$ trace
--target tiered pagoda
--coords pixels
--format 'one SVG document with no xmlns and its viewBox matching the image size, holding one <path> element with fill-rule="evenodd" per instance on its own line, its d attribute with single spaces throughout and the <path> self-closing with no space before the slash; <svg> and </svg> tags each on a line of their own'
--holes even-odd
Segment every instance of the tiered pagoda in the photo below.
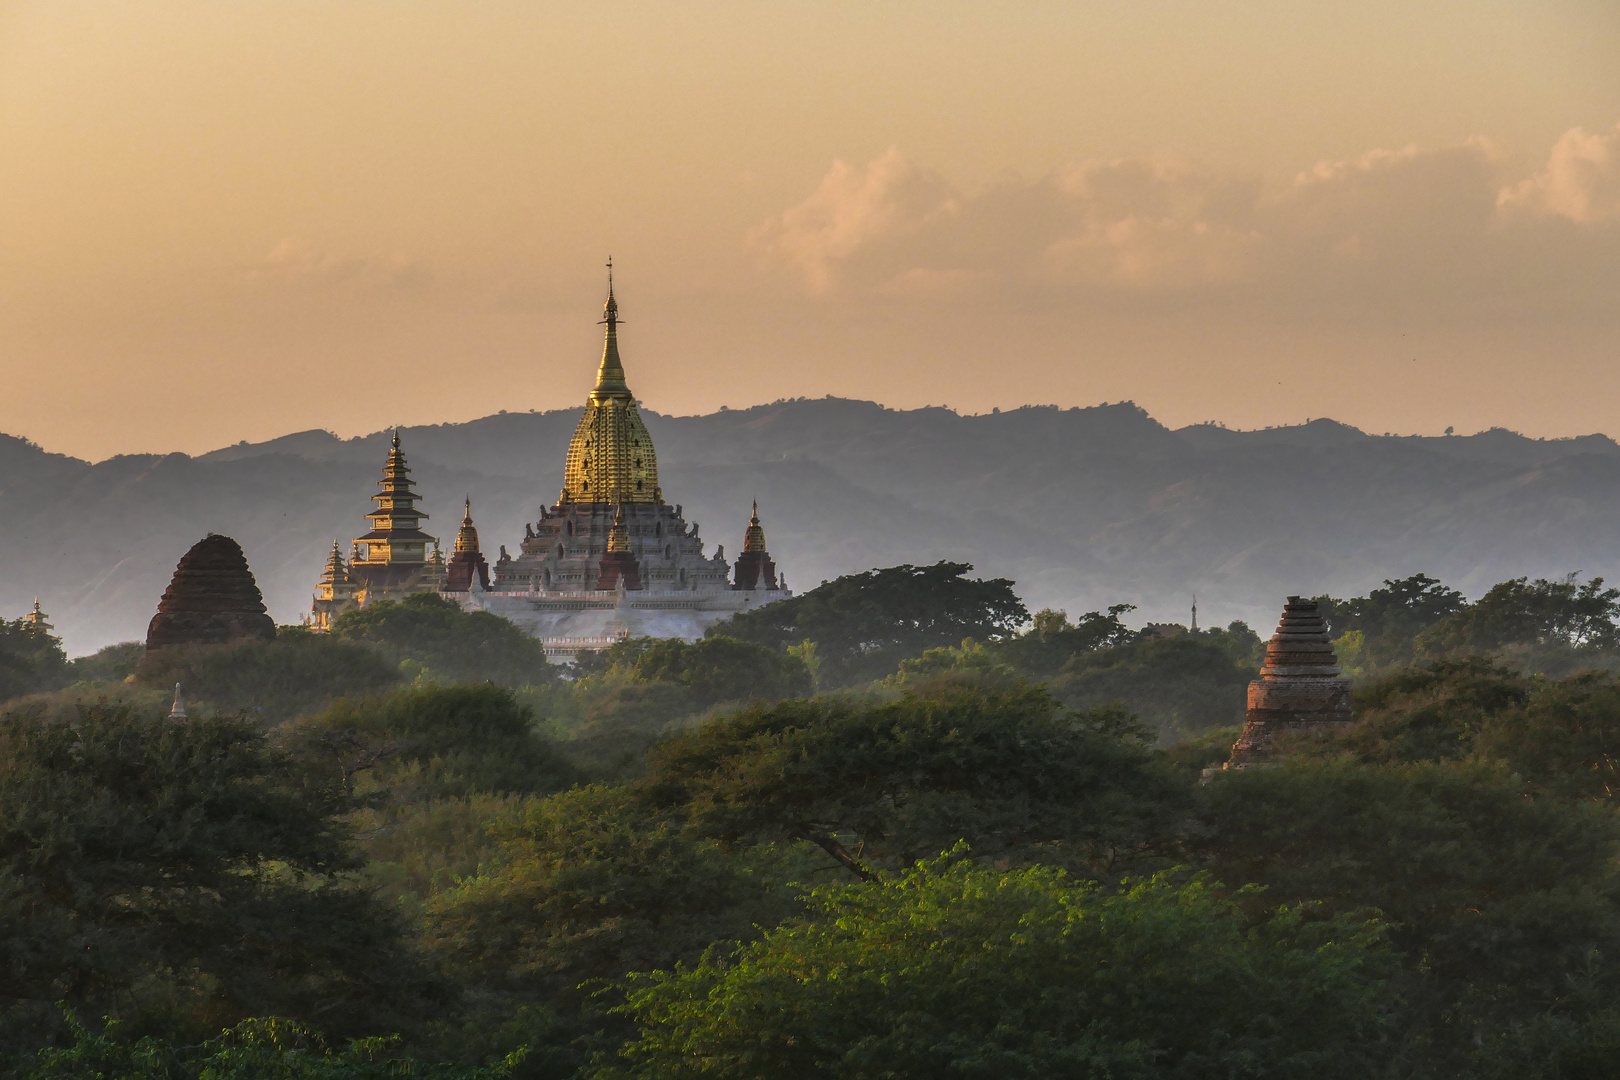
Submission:
<svg viewBox="0 0 1620 1080">
<path fill-rule="evenodd" d="M 397 430 L 393 435 L 378 494 L 371 496 L 377 507 L 365 515 L 372 528 L 353 542 L 347 567 L 335 542 L 317 586 L 310 617 L 311 628 L 326 631 L 336 616 L 378 600 L 397 600 L 416 593 L 437 592 L 446 581 L 446 565 L 437 540 L 420 529 L 421 521 L 431 516 L 416 506 L 421 497 L 413 488 Z"/>
</svg>

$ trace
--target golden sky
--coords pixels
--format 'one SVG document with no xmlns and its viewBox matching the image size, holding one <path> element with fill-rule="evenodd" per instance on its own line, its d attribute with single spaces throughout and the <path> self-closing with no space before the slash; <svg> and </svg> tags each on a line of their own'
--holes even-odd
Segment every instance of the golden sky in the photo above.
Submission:
<svg viewBox="0 0 1620 1080">
<path fill-rule="evenodd" d="M 1213 419 L 1248 428 L 1326 415 L 1378 432 L 1470 431 L 1498 424 L 1541 435 L 1620 431 L 1620 6 L 1611 1 L 972 3 L 591 3 L 242 0 L 0 3 L 0 429 L 79 456 L 209 448 L 318 426 L 342 433 L 581 403 L 595 371 L 604 258 L 615 257 L 629 381 L 648 408 L 677 414 L 824 393 L 969 410 L 1132 399 L 1170 425 Z"/>
</svg>

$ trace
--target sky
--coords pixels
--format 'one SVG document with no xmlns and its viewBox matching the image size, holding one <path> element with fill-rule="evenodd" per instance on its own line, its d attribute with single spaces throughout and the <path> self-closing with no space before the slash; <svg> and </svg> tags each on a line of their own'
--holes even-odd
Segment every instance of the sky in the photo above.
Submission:
<svg viewBox="0 0 1620 1080">
<path fill-rule="evenodd" d="M 614 259 L 628 379 L 648 409 L 684 414 L 824 394 L 969 411 L 1133 400 L 1169 426 L 1212 420 L 1246 429 L 1328 416 L 1379 434 L 1508 427 L 1538 436 L 1620 432 L 1620 6 L 1610 0 L 1042 3 L 635 2 L 188 1 L 0 3 L 0 430 L 79 457 L 208 449 L 318 427 L 342 434 L 581 404 L 595 374 L 606 258 Z"/>
</svg>

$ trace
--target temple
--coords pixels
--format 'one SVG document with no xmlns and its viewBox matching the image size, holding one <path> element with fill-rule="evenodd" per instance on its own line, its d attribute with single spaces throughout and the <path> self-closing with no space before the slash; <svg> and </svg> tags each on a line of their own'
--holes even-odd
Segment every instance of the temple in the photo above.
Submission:
<svg viewBox="0 0 1620 1080">
<path fill-rule="evenodd" d="M 735 586 L 722 546 L 707 556 L 697 523 L 686 522 L 680 505 L 667 503 L 660 483 L 656 450 L 628 384 L 619 349 L 619 308 L 613 292 L 610 269 L 608 296 L 604 309 L 605 343 L 596 379 L 566 454 L 563 486 L 555 505 L 540 508 L 539 519 L 527 526 L 516 558 L 502 548 L 489 593 L 468 597 L 463 603 L 503 615 L 543 640 L 550 655 L 564 659 L 628 636 L 699 638 L 712 623 L 790 595 L 774 571 L 756 512 L 744 538 L 744 563 L 770 570 L 739 575 Z"/>
<path fill-rule="evenodd" d="M 146 641 L 147 653 L 174 646 L 223 644 L 244 639 L 271 641 L 276 638 L 276 628 L 263 603 L 262 596 L 240 546 L 230 537 L 211 533 L 191 547 L 181 559 L 149 625 Z"/>
<path fill-rule="evenodd" d="M 1329 733 L 1345 730 L 1353 720 L 1349 681 L 1343 678 L 1316 601 L 1290 595 L 1276 631 L 1267 646 L 1266 660 L 1258 678 L 1249 684 L 1246 723 L 1232 749 L 1226 768 L 1237 769 L 1273 763 L 1279 735 Z"/>
<path fill-rule="evenodd" d="M 421 521 L 431 516 L 416 506 L 421 497 L 411 486 L 410 474 L 397 431 L 393 435 L 378 494 L 371 497 L 378 506 L 364 516 L 372 527 L 353 541 L 347 565 L 336 541 L 318 582 L 308 624 L 317 631 L 327 632 L 336 616 L 379 599 L 397 600 L 416 593 L 439 591 L 446 582 L 448 571 L 437 540 L 420 529 Z M 476 551 L 476 531 L 472 543 Z M 470 528 L 470 517 L 463 525 Z"/>
<path fill-rule="evenodd" d="M 628 384 L 619 349 L 619 309 L 613 290 L 610 263 L 603 355 L 564 463 L 564 482 L 557 501 L 526 526 L 515 558 L 503 544 L 492 568 L 481 551 L 468 500 L 449 565 L 437 556 L 437 541 L 420 530 L 420 512 L 396 432 L 368 533 L 358 539 L 347 565 L 335 544 L 317 586 L 310 621 L 315 630 L 326 630 L 335 616 L 378 599 L 395 599 L 417 592 L 438 591 L 469 610 L 486 610 L 507 618 L 543 641 L 549 655 L 563 660 L 631 636 L 699 638 L 712 623 L 791 595 L 768 551 L 756 501 L 734 573 L 721 547 L 706 555 L 698 524 L 686 522 L 680 505 L 667 503 L 660 483 L 656 450 Z"/>
</svg>

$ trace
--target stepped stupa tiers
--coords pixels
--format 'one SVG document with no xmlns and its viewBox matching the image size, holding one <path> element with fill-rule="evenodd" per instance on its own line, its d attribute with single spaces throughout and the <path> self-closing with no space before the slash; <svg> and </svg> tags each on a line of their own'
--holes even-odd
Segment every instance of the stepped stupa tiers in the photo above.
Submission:
<svg viewBox="0 0 1620 1080">
<path fill-rule="evenodd" d="M 627 636 L 698 638 L 714 622 L 791 595 L 768 552 L 756 512 L 748 527 L 735 585 L 722 547 L 707 557 L 697 523 L 687 524 L 680 505 L 666 503 L 660 483 L 656 451 L 627 380 L 617 341 L 620 322 L 610 263 L 604 317 L 605 341 L 596 379 L 566 454 L 563 486 L 554 505 L 540 507 L 538 520 L 526 524 L 516 558 L 503 545 L 492 569 L 483 557 L 468 501 L 449 564 L 426 553 L 426 544 L 438 542 L 418 528 L 422 518 L 396 431 L 369 532 L 358 539 L 347 567 L 335 545 L 317 587 L 310 624 L 325 631 L 337 615 L 377 600 L 436 590 L 470 610 L 486 610 L 508 619 L 543 641 L 549 655 L 566 660 L 582 651 L 602 649 Z"/>
<path fill-rule="evenodd" d="M 220 644 L 243 639 L 274 640 L 276 633 L 275 624 L 267 613 L 262 597 L 240 546 L 230 537 L 210 533 L 183 556 L 149 626 L 146 642 L 147 652 L 171 646 Z"/>
<path fill-rule="evenodd" d="M 1353 721 L 1349 682 L 1343 678 L 1316 601 L 1292 596 L 1287 599 L 1282 618 L 1267 647 L 1266 660 L 1259 677 L 1249 685 L 1246 724 L 1234 745 L 1227 768 L 1241 768 L 1272 763 L 1277 736 L 1289 732 L 1331 732 L 1343 730 Z"/>
<path fill-rule="evenodd" d="M 336 541 L 316 588 L 308 625 L 324 633 L 338 615 L 381 599 L 397 600 L 416 593 L 437 592 L 446 582 L 447 569 L 436 538 L 420 530 L 421 521 L 431 516 L 416 506 L 421 497 L 411 486 L 410 471 L 395 430 L 379 485 L 382 490 L 371 498 L 378 506 L 364 515 L 372 528 L 351 543 L 351 556 L 346 567 Z"/>
</svg>

